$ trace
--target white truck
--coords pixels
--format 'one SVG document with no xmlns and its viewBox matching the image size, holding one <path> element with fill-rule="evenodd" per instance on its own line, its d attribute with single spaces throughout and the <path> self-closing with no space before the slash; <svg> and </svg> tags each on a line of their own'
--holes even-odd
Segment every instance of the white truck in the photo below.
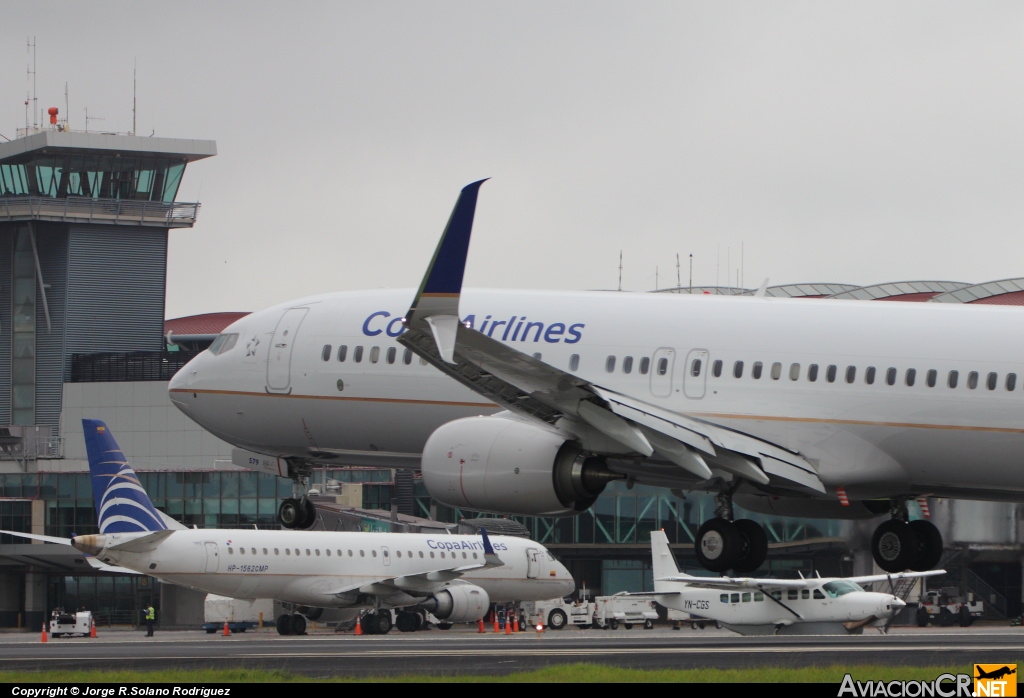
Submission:
<svg viewBox="0 0 1024 698">
<path fill-rule="evenodd" d="M 627 629 L 631 629 L 634 624 L 642 624 L 645 629 L 651 629 L 658 618 L 658 614 L 653 601 L 646 598 L 631 596 L 624 592 L 618 594 L 594 598 L 596 606 L 593 618 L 593 628 L 598 629 L 610 629 L 615 630 L 620 624 Z"/>
<path fill-rule="evenodd" d="M 632 597 L 625 593 L 608 596 L 595 597 L 593 601 L 587 601 L 586 592 L 582 590 L 579 601 L 566 601 L 560 598 L 523 604 L 522 609 L 530 626 L 541 624 L 552 630 L 560 630 L 571 625 L 583 628 L 606 629 L 617 629 L 620 624 L 629 630 L 635 624 L 641 624 L 649 630 L 659 617 L 652 601 L 636 597 Z"/>
<path fill-rule="evenodd" d="M 275 623 L 274 616 L 274 601 L 270 599 L 237 599 L 208 593 L 204 602 L 204 623 L 202 628 L 209 634 L 221 631 L 226 622 L 231 633 L 244 632 L 248 629 L 260 627 L 261 620 L 264 626 L 272 627 Z"/>
<path fill-rule="evenodd" d="M 973 594 L 969 594 L 965 597 L 960 594 L 960 590 L 956 587 L 947 587 L 940 589 L 927 591 L 922 597 L 917 612 L 916 619 L 918 627 L 925 627 L 931 622 L 941 626 L 950 626 L 957 622 L 960 627 L 967 627 L 984 614 L 984 602 L 974 599 Z"/>
<path fill-rule="evenodd" d="M 93 619 L 91 612 L 85 610 L 76 612 L 53 612 L 50 624 L 50 634 L 54 639 L 63 636 L 80 635 L 88 638 L 91 634 Z"/>
</svg>

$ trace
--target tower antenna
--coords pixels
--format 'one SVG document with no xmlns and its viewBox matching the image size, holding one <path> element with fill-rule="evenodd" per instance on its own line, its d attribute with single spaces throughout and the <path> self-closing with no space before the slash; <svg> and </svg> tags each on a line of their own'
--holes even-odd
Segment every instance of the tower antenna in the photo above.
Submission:
<svg viewBox="0 0 1024 698">
<path fill-rule="evenodd" d="M 32 86 L 32 126 L 34 130 L 38 127 L 37 116 L 38 112 L 36 82 L 36 43 L 34 36 L 27 43 L 27 51 L 31 54 L 32 62 L 26 73 L 31 76 Z M 26 130 L 28 127 L 28 120 L 26 117 Z"/>
</svg>

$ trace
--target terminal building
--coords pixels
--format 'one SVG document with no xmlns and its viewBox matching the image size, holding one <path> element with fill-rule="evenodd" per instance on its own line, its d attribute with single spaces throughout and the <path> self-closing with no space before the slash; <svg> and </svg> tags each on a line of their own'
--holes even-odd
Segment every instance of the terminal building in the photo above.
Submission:
<svg viewBox="0 0 1024 698">
<path fill-rule="evenodd" d="M 232 466 L 231 447 L 195 425 L 169 402 L 166 385 L 172 375 L 242 313 L 227 312 L 170 320 L 164 318 L 168 235 L 195 224 L 200 205 L 175 200 L 188 164 L 217 154 L 215 142 L 76 132 L 57 128 L 28 130 L 17 140 L 0 144 L 0 528 L 63 537 L 97 531 L 80 419 L 106 420 L 157 506 L 190 527 L 276 527 L 279 500 L 292 495 L 291 480 Z M 591 509 L 573 518 L 514 517 L 521 530 L 560 557 L 582 587 L 599 594 L 651 589 L 649 531 L 664 528 L 682 563 L 697 567 L 692 551 L 693 534 L 714 509 L 713 497 L 698 493 L 681 498 L 665 490 L 612 483 Z M 51 607 L 89 607 L 100 623 L 138 624 L 140 610 L 153 602 L 164 627 L 199 627 L 203 595 L 149 578 L 97 572 L 73 549 L 0 537 L 0 627 L 38 630 Z M 941 564 L 952 573 L 946 585 L 960 586 L 983 598 L 997 618 L 1021 614 L 1024 505 L 927 499 L 911 506 L 913 517 L 931 516 L 948 546 Z M 407 471 L 329 466 L 314 476 L 321 489 L 318 507 L 334 501 L 336 517 L 319 525 L 352 530 L 426 530 L 480 516 L 437 504 Z M 847 575 L 871 572 L 870 527 L 856 522 L 750 516 L 764 523 L 769 536 L 769 560 L 758 575 Z M 945 281 L 910 281 L 866 287 L 819 283 L 769 287 L 768 295 L 850 299 L 855 301 L 956 302 L 1024 304 L 1024 278 L 977 285 Z M 675 288 L 659 292 L 749 294 L 754 290 L 730 288 Z"/>
</svg>

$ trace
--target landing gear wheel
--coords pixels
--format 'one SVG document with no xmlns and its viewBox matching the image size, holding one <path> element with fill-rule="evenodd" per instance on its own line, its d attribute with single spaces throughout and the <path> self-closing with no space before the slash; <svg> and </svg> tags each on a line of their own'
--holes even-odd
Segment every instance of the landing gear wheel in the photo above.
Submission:
<svg viewBox="0 0 1024 698">
<path fill-rule="evenodd" d="M 391 613 L 385 610 L 376 614 L 376 618 L 374 622 L 374 634 L 386 635 L 393 628 Z"/>
<path fill-rule="evenodd" d="M 300 501 L 302 505 L 304 514 L 303 516 L 301 529 L 311 528 L 316 521 L 317 516 L 315 504 L 308 499 L 304 498 Z"/>
<path fill-rule="evenodd" d="M 929 624 L 930 616 L 926 609 L 922 607 L 918 607 L 916 614 L 916 622 L 918 627 L 925 627 Z"/>
<path fill-rule="evenodd" d="M 377 634 L 377 614 L 373 612 L 368 612 L 361 617 L 361 626 L 365 634 L 370 635 Z"/>
<path fill-rule="evenodd" d="M 943 544 L 942 537 L 936 526 L 929 521 L 923 520 L 916 520 L 909 523 L 910 528 L 918 539 L 919 544 L 918 555 L 910 564 L 910 569 L 914 571 L 928 571 L 937 566 L 943 551 Z"/>
<path fill-rule="evenodd" d="M 749 519 L 740 519 L 733 521 L 733 525 L 745 542 L 743 554 L 734 562 L 733 569 L 738 573 L 751 573 L 762 565 L 767 555 L 768 545 L 767 536 L 763 527 L 758 523 Z"/>
<path fill-rule="evenodd" d="M 958 613 L 958 618 L 960 627 L 969 627 L 973 622 L 973 618 L 969 609 L 965 606 L 961 606 Z"/>
<path fill-rule="evenodd" d="M 560 630 L 565 628 L 567 624 L 567 615 L 562 609 L 554 609 L 549 613 L 548 620 L 548 627 L 553 630 Z"/>
<path fill-rule="evenodd" d="M 298 635 L 305 635 L 307 623 L 305 617 L 299 614 L 292 614 L 291 619 L 291 634 Z"/>
<path fill-rule="evenodd" d="M 422 618 L 418 613 L 406 611 L 402 611 L 397 614 L 397 619 L 395 625 L 400 632 L 413 632 L 419 630 L 422 626 Z"/>
<path fill-rule="evenodd" d="M 714 572 L 724 572 L 733 567 L 736 561 L 742 553 L 743 540 L 735 525 L 731 522 L 720 518 L 715 518 L 705 522 L 698 530 L 695 542 L 695 553 L 699 562 L 704 568 Z"/>
<path fill-rule="evenodd" d="M 896 519 L 891 519 L 884 522 L 877 527 L 872 538 L 872 554 L 876 563 L 886 572 L 894 573 L 906 570 L 920 553 L 920 545 L 913 529 L 906 522 Z"/>
<path fill-rule="evenodd" d="M 303 511 L 298 499 L 288 498 L 282 501 L 278 511 L 278 518 L 279 522 L 284 528 L 289 529 L 300 528 Z"/>
<path fill-rule="evenodd" d="M 292 624 L 291 620 L 292 616 L 288 614 L 283 614 L 277 619 L 276 628 L 278 633 L 283 636 L 292 635 Z"/>
</svg>

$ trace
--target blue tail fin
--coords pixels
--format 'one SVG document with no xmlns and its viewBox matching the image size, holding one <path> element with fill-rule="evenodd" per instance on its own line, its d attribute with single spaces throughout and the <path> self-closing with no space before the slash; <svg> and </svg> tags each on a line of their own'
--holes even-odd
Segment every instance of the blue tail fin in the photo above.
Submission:
<svg viewBox="0 0 1024 698">
<path fill-rule="evenodd" d="M 168 528 L 159 512 L 155 508 L 107 426 L 102 421 L 82 419 L 91 476 L 95 507 L 101 533 L 142 532 L 164 530 Z"/>
</svg>

